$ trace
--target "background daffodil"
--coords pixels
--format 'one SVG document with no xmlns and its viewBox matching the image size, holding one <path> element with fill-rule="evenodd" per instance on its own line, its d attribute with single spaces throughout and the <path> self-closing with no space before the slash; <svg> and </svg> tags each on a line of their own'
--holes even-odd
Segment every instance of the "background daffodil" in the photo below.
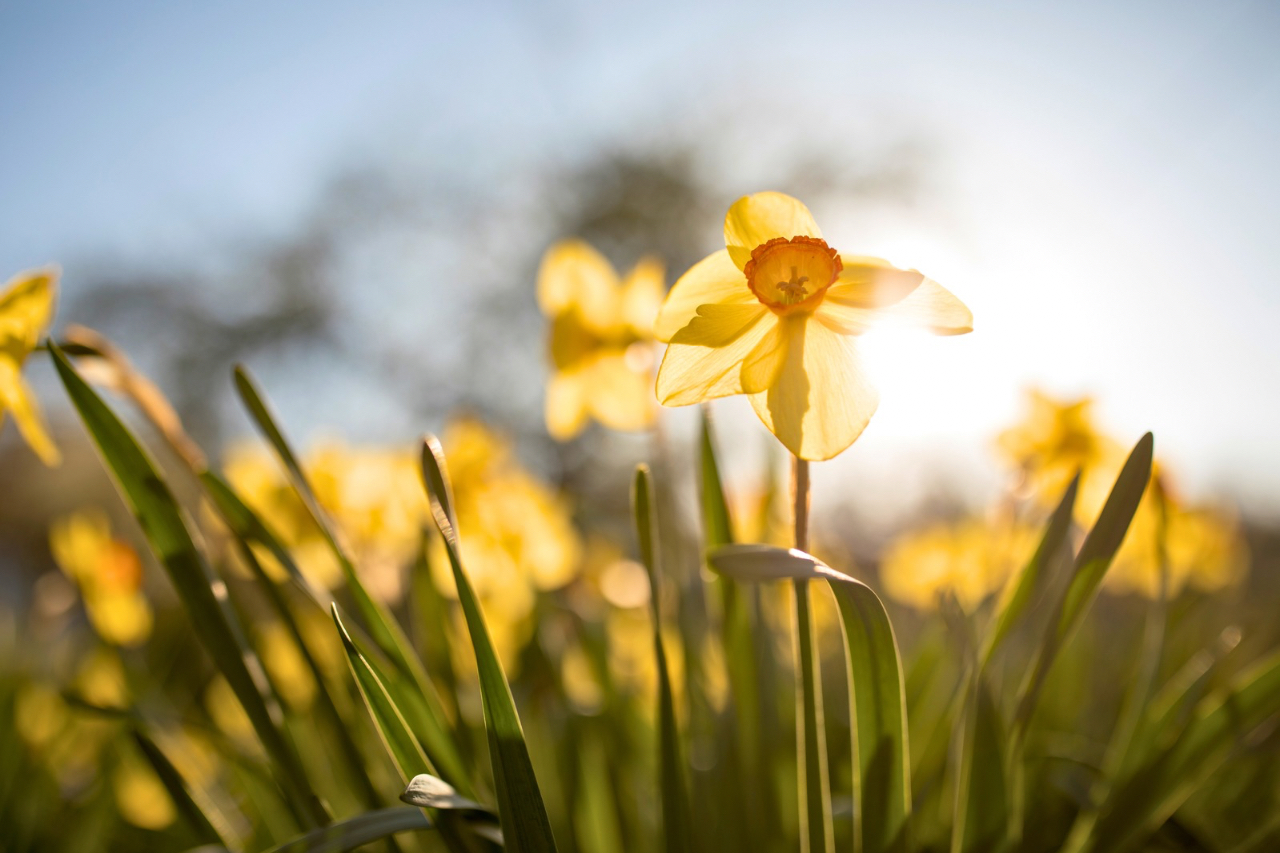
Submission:
<svg viewBox="0 0 1280 853">
<path fill-rule="evenodd" d="M 20 374 L 23 365 L 53 320 L 58 272 L 56 268 L 48 267 L 18 274 L 8 282 L 0 296 L 0 427 L 6 412 L 11 412 L 20 431 L 27 443 L 46 465 L 58 465 L 61 457 L 45 426 L 37 401 Z"/>
<path fill-rule="evenodd" d="M 663 296 L 663 267 L 654 259 L 642 259 L 622 281 L 608 260 L 584 241 L 573 239 L 555 244 L 543 257 L 538 278 L 538 302 L 551 321 L 550 346 L 553 373 L 547 385 L 545 411 L 547 428 L 553 437 L 564 441 L 580 433 L 590 418 L 614 430 L 641 430 L 651 425 L 655 415 L 651 397 L 653 323 Z"/>
<path fill-rule="evenodd" d="M 830 459 L 848 447 L 862 431 L 877 407 L 878 396 L 861 366 L 855 338 L 881 322 L 896 321 L 946 335 L 972 331 L 972 312 L 953 295 L 915 270 L 899 270 L 881 259 L 841 254 L 827 244 L 806 206 L 781 192 L 763 192 L 741 198 L 729 209 L 724 226 L 726 248 L 699 262 L 679 279 L 663 304 L 654 329 L 658 339 L 669 344 L 657 378 L 657 395 L 663 405 L 680 406 L 735 394 L 747 394 L 764 425 L 797 457 L 808 460 Z"/>
</svg>

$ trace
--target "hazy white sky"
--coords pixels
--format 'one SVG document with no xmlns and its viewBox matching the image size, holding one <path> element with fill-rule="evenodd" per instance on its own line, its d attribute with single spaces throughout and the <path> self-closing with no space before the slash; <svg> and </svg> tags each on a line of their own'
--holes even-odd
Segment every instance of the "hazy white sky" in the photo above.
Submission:
<svg viewBox="0 0 1280 853">
<path fill-rule="evenodd" d="M 975 312 L 977 332 L 962 339 L 868 342 L 883 390 L 881 410 L 863 440 L 825 477 L 870 476 L 881 459 L 917 449 L 980 460 L 991 432 L 1017 412 L 1019 388 L 1035 382 L 1062 393 L 1093 392 L 1106 422 L 1126 442 L 1152 428 L 1159 448 L 1198 490 L 1229 486 L 1256 503 L 1280 504 L 1280 254 L 1280 6 L 1269 2 L 1160 2 L 1130 3 L 731 3 L 130 3 L 8 2 L 0 10 L 0 275 L 55 258 L 66 261 L 67 288 L 75 288 L 75 258 L 94 252 L 178 254 L 211 231 L 286 228 L 335 165 L 365 156 L 413 156 L 512 168 L 521 161 L 694 124 L 728 109 L 744 115 L 732 150 L 747 164 L 760 148 L 789 140 L 865 138 L 880 126 L 922 134 L 937 152 L 937 203 L 896 212 L 814 211 L 835 246 L 920 268 L 964 298 Z"/>
</svg>

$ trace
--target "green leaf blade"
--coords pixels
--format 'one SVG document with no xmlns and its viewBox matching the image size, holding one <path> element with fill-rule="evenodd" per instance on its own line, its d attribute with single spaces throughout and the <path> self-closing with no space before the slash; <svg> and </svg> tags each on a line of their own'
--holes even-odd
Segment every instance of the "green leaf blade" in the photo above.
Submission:
<svg viewBox="0 0 1280 853">
<path fill-rule="evenodd" d="M 60 378 L 116 484 L 178 594 L 196 634 L 239 700 L 271 760 L 276 777 L 299 819 L 308 825 L 321 826 L 329 822 L 327 811 L 310 786 L 296 751 L 282 730 L 281 709 L 271 700 L 259 663 L 246 644 L 218 590 L 225 591 L 198 550 L 182 508 L 137 440 L 52 342 L 48 347 Z"/>
<path fill-rule="evenodd" d="M 494 647 L 477 598 L 458 556 L 458 541 L 452 509 L 452 499 L 442 452 L 438 441 L 429 435 L 422 444 L 422 473 L 434 516 L 443 538 L 475 655 L 502 827 L 506 849 L 515 853 L 554 853 L 556 847 L 544 801 L 535 776 L 517 710 L 502 666 Z"/>
<path fill-rule="evenodd" d="M 651 588 L 650 600 L 658 681 L 659 705 L 658 709 L 659 731 L 660 789 L 662 804 L 664 849 L 673 853 L 688 853 L 692 850 L 693 825 L 686 785 L 668 663 L 662 637 L 660 576 L 655 560 L 655 522 L 651 499 L 651 479 L 647 466 L 639 465 L 633 481 L 633 510 L 641 560 L 648 574 Z"/>
</svg>

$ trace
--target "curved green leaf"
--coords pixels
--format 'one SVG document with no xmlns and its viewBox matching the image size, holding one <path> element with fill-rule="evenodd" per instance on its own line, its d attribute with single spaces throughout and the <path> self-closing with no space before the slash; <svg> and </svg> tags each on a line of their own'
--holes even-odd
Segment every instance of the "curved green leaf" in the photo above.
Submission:
<svg viewBox="0 0 1280 853">
<path fill-rule="evenodd" d="M 309 833 L 271 849 L 268 853 L 343 853 L 400 832 L 428 830 L 434 827 L 420 809 L 409 807 L 392 807 L 362 814 Z"/>
<path fill-rule="evenodd" d="M 851 717 L 854 723 L 854 788 L 855 846 L 866 853 L 909 850 L 908 826 L 911 804 L 906 712 L 901 661 L 891 623 L 881 601 L 867 585 L 835 570 L 809 554 L 797 550 L 758 545 L 731 545 L 712 550 L 708 558 L 713 569 L 735 579 L 765 581 L 786 579 L 827 580 L 836 597 L 845 636 L 850 688 Z"/>
</svg>

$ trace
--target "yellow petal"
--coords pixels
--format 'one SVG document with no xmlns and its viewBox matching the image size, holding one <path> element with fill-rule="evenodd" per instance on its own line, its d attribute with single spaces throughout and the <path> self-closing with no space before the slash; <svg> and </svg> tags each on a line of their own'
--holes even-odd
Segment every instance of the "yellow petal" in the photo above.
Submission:
<svg viewBox="0 0 1280 853">
<path fill-rule="evenodd" d="M 604 353 L 596 362 L 591 371 L 587 395 L 587 403 L 594 418 L 609 428 L 619 430 L 640 430 L 652 425 L 655 413 L 651 368 L 638 372 L 628 364 L 624 351 Z"/>
<path fill-rule="evenodd" d="M 744 362 L 741 373 L 742 393 L 753 394 L 767 390 L 777 378 L 785 362 L 790 334 L 790 327 L 797 323 L 805 323 L 805 318 L 801 316 L 781 318 L 749 353 Z"/>
<path fill-rule="evenodd" d="M 940 335 L 957 335 L 972 331 L 972 313 L 959 299 L 934 281 L 914 271 L 901 271 L 887 266 L 876 271 L 860 265 L 849 279 L 842 273 L 839 281 L 830 288 L 815 314 L 827 327 L 844 334 L 860 334 L 878 325 L 922 328 Z"/>
<path fill-rule="evenodd" d="M 19 430 L 27 443 L 46 465 L 51 467 L 59 464 L 61 460 L 60 453 L 48 433 L 36 399 L 21 376 L 18 363 L 5 356 L 0 356 L 0 419 L 6 411 L 11 411 Z"/>
<path fill-rule="evenodd" d="M 719 312 L 725 317 L 715 318 L 701 314 L 669 345 L 658 373 L 656 395 L 663 405 L 674 406 L 686 405 L 742 392 L 741 383 L 742 364 L 749 353 L 777 323 L 776 315 L 757 303 L 753 306 L 704 306 L 703 309 L 731 309 Z M 721 345 L 713 346 L 702 343 L 683 343 L 681 337 L 691 340 L 724 341 Z M 733 310 L 751 307 L 751 311 Z"/>
<path fill-rule="evenodd" d="M 588 326 L 602 331 L 613 325 L 618 312 L 619 284 L 617 274 L 607 259 L 586 242 L 574 239 L 560 242 L 551 247 L 543 257 L 538 276 L 538 302 L 545 314 L 554 316 L 570 311 L 576 311 Z"/>
<path fill-rule="evenodd" d="M 822 234 L 807 207 L 795 198 L 778 192 L 762 192 L 740 198 L 732 205 L 726 216 L 724 227 L 726 247 L 735 265 L 741 270 L 750 258 L 752 250 L 774 238 L 790 239 L 796 236 L 807 236 L 821 238 Z"/>
<path fill-rule="evenodd" d="M 923 275 L 915 270 L 900 270 L 882 259 L 860 256 L 841 255 L 843 267 L 837 280 L 828 291 L 827 297 L 851 307 L 872 308 L 884 308 L 900 302 L 907 297 L 925 280 Z"/>
<path fill-rule="evenodd" d="M 10 279 L 0 296 L 0 355 L 7 355 L 20 363 L 34 348 L 52 320 L 57 289 L 58 270 L 54 266 L 22 273 Z"/>
<path fill-rule="evenodd" d="M 549 434 L 558 441 L 567 441 L 581 432 L 586 425 L 589 412 L 586 396 L 585 369 L 572 370 L 574 371 L 557 372 L 547 381 L 545 401 L 545 419 Z"/>
<path fill-rule="evenodd" d="M 646 258 L 637 264 L 623 281 L 621 299 L 621 320 L 642 340 L 649 340 L 653 334 L 653 326 L 664 298 L 664 268 L 661 262 L 652 258 Z"/>
<path fill-rule="evenodd" d="M 752 303 L 757 302 L 739 268 L 735 267 L 726 250 L 721 250 L 709 256 L 682 275 L 668 294 L 659 312 L 654 325 L 654 334 L 659 341 L 667 342 L 694 318 L 699 307 L 706 304 L 727 303 Z"/>
<path fill-rule="evenodd" d="M 830 330 L 823 323 L 801 318 L 799 322 L 787 324 L 786 357 L 774 384 L 766 391 L 750 395 L 752 406 L 767 428 L 794 454 L 801 458 L 815 461 L 828 459 L 842 452 L 861 434 L 878 405 L 878 396 L 862 369 L 856 349 L 856 338 Z"/>
</svg>

